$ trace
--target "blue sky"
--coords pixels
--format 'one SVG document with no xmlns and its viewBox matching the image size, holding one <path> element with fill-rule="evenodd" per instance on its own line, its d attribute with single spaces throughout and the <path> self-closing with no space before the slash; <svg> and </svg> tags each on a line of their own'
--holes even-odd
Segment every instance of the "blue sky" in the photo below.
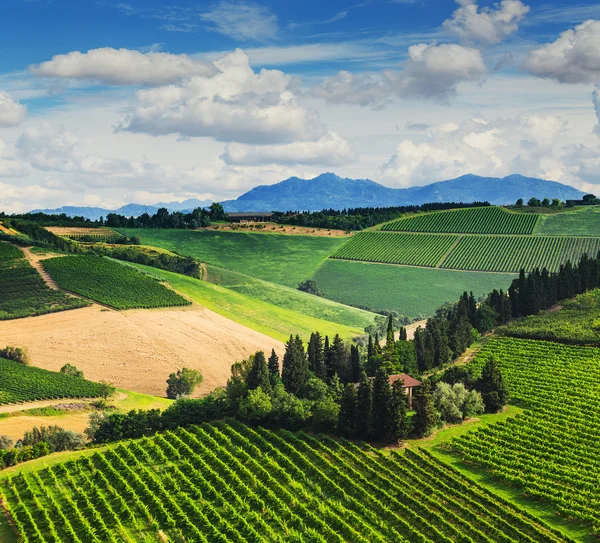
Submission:
<svg viewBox="0 0 600 543">
<path fill-rule="evenodd" d="M 147 203 L 189 197 L 232 198 L 256 185 L 273 183 L 293 175 L 310 177 L 329 170 L 350 177 L 367 177 L 394 187 L 434 182 L 467 173 L 498 176 L 517 173 L 558 180 L 592 192 L 600 181 L 600 91 L 600 5 L 590 1 L 555 3 L 539 1 L 413 0 L 248 2 L 239 0 L 210 2 L 138 0 L 15 0 L 4 6 L 0 27 L 0 159 L 0 207 L 9 211 L 66 204 L 116 206 L 131 200 Z"/>
</svg>

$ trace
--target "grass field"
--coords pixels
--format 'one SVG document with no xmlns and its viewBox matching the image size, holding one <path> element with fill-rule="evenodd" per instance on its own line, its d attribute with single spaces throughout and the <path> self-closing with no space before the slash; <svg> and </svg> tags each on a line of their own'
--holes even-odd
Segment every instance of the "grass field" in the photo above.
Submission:
<svg viewBox="0 0 600 543">
<path fill-rule="evenodd" d="M 558 271 L 559 265 L 568 261 L 577 262 L 583 254 L 596 255 L 600 249 L 600 238 L 580 237 L 499 236 L 467 236 L 462 237 L 458 243 L 441 265 L 441 268 L 484 271 L 517 272 L 523 267 L 526 271 L 545 267 L 552 271 Z"/>
<path fill-rule="evenodd" d="M 598 488 L 598 472 L 600 468 L 600 414 L 597 409 L 599 393 L 598 384 L 600 377 L 600 349 L 510 338 L 495 338 L 485 344 L 471 365 L 477 372 L 490 356 L 494 356 L 507 383 L 513 401 L 525 408 L 525 412 L 518 416 L 455 439 L 448 446 L 468 461 L 492 472 L 501 481 L 521 488 L 522 492 L 552 505 L 560 516 L 582 520 L 596 534 L 600 534 L 600 492 Z"/>
<path fill-rule="evenodd" d="M 387 454 L 364 450 L 348 442 L 339 443 L 326 437 L 283 431 L 254 430 L 239 423 L 223 423 L 183 429 L 100 451 L 96 454 L 2 480 L 2 494 L 20 532 L 30 537 L 45 533 L 55 541 L 71 540 L 73 533 L 89 542 L 112 541 L 248 541 L 377 542 L 398 541 L 449 543 L 453 541 L 495 542 L 501 533 L 503 541 L 562 542 L 565 537 L 421 451 Z"/>
<path fill-rule="evenodd" d="M 367 307 L 373 310 L 394 310 L 408 317 L 431 316 L 443 302 L 455 302 L 464 291 L 473 291 L 476 296 L 481 296 L 496 288 L 508 288 L 514 276 L 510 274 L 468 272 L 344 261 L 330 259 L 321 266 L 314 276 L 315 281 L 328 298 L 357 307 Z"/>
<path fill-rule="evenodd" d="M 69 295 L 63 292 L 50 289 L 45 283 L 39 273 L 29 264 L 22 251 L 15 247 L 6 243 L 0 242 L 0 320 L 5 320 L 38 315 L 87 306 L 88 302 Z"/>
<path fill-rule="evenodd" d="M 100 395 L 101 385 L 79 378 L 24 365 L 22 363 L 4 359 L 0 359 L 0 404 L 19 403 L 58 398 L 72 398 L 95 397 Z"/>
<path fill-rule="evenodd" d="M 364 232 L 355 236 L 333 254 L 332 258 L 351 260 L 431 267 L 436 267 L 448 252 L 459 239 L 458 235 L 373 232 Z"/>
<path fill-rule="evenodd" d="M 600 236 L 600 206 L 583 206 L 572 210 L 554 214 L 542 215 L 536 228 L 535 233 L 541 235 Z"/>
<path fill-rule="evenodd" d="M 498 332 L 513 337 L 537 339 L 573 344 L 600 346 L 600 288 L 580 295 L 574 300 L 570 300 L 562 303 L 563 307 L 560 311 L 545 312 L 515 321 L 506 327 L 501 328 Z"/>
<path fill-rule="evenodd" d="M 236 272 L 207 264 L 206 268 L 208 281 L 236 292 L 282 308 L 339 324 L 355 328 L 362 329 L 372 324 L 376 315 L 372 313 L 344 305 L 325 298 L 308 294 L 292 288 L 261 280 Z"/>
<path fill-rule="evenodd" d="M 383 225 L 382 230 L 394 231 L 440 233 L 467 233 L 490 234 L 532 234 L 539 216 L 538 215 L 514 213 L 499 207 L 490 206 L 484 207 L 424 213 L 395 221 Z"/>
<path fill-rule="evenodd" d="M 204 262 L 236 271 L 261 279 L 294 288 L 301 282 L 311 277 L 320 264 L 349 238 L 341 237 L 301 236 L 266 233 L 177 230 L 173 229 L 119 229 L 128 236 L 137 235 L 141 238 L 143 244 L 161 247 L 181 254 L 195 257 Z"/>
<path fill-rule="evenodd" d="M 160 277 L 178 291 L 211 310 L 232 320 L 281 341 L 286 341 L 290 334 L 299 334 L 306 340 L 312 332 L 317 331 L 331 336 L 339 333 L 342 337 L 350 339 L 364 333 L 364 329 L 358 326 L 352 327 L 315 317 L 310 314 L 281 307 L 222 286 L 205 281 L 153 268 L 131 264 L 143 270 L 147 270 L 154 275 Z M 278 296 L 276 289 L 273 295 Z M 310 299 L 309 304 L 315 302 Z M 260 296 L 266 296 L 263 292 Z"/>
<path fill-rule="evenodd" d="M 146 308 L 152 308 L 189 305 L 187 300 L 164 286 L 154 279 L 128 266 L 124 266 L 112 260 L 96 256 L 70 256 L 47 259 L 42 261 L 44 267 L 61 288 L 80 294 L 98 302 L 117 309 Z"/>
</svg>

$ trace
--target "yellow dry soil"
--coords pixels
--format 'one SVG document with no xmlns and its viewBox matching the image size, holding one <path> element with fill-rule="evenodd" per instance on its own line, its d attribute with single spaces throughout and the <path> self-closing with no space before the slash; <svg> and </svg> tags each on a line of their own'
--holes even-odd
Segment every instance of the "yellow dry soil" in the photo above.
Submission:
<svg viewBox="0 0 600 543">
<path fill-rule="evenodd" d="M 231 364 L 260 349 L 269 354 L 273 347 L 282 356 L 284 347 L 280 342 L 197 305 L 187 309 L 131 310 L 116 312 L 95 305 L 88 307 L 69 311 L 10 321 L 0 321 L 0 343 L 27 348 L 32 365 L 51 370 L 57 371 L 67 362 L 84 371 L 85 378 L 96 381 L 105 380 L 118 387 L 164 397 L 168 374 L 185 366 L 200 370 L 205 378 L 196 391 L 195 396 L 205 395 L 216 387 L 224 386 L 230 374 Z"/>
</svg>

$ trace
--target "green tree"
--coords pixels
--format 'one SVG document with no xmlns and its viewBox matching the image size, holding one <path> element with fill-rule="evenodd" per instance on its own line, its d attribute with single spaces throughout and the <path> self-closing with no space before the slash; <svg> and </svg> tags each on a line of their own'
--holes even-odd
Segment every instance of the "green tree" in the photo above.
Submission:
<svg viewBox="0 0 600 543">
<path fill-rule="evenodd" d="M 351 345 L 350 354 L 350 380 L 352 383 L 356 383 L 359 381 L 362 370 L 361 362 L 360 357 L 360 352 L 358 346 L 354 345 Z"/>
<path fill-rule="evenodd" d="M 272 390 L 267 364 L 264 352 L 260 351 L 257 351 L 254 356 L 253 364 L 248 375 L 246 383 L 248 390 L 253 390 L 260 387 L 265 393 L 270 394 Z"/>
<path fill-rule="evenodd" d="M 369 439 L 371 433 L 373 398 L 373 389 L 371 379 L 368 378 L 367 374 L 363 371 L 361 374 L 357 391 L 356 433 L 359 438 L 364 439 Z"/>
<path fill-rule="evenodd" d="M 494 357 L 490 357 L 483 368 L 481 376 L 476 384 L 476 388 L 481 394 L 485 407 L 486 412 L 491 413 L 496 413 L 502 410 L 509 398 L 509 391 L 503 379 L 501 372 L 496 363 Z"/>
<path fill-rule="evenodd" d="M 356 386 L 349 382 L 344 388 L 340 404 L 338 423 L 338 432 L 343 436 L 351 438 L 355 436 L 356 432 L 357 395 Z"/>
<path fill-rule="evenodd" d="M 373 438 L 377 441 L 381 441 L 385 439 L 389 427 L 391 391 L 389 381 L 389 377 L 384 368 L 378 369 L 373 383 L 372 422 Z"/>
<path fill-rule="evenodd" d="M 428 382 L 424 382 L 421 386 L 415 389 L 413 399 L 413 406 L 415 413 L 413 420 L 413 426 L 416 433 L 419 437 L 425 437 L 431 434 L 439 425 L 439 414 L 435 408 L 432 396 L 431 386 Z"/>
<path fill-rule="evenodd" d="M 387 440 L 392 443 L 396 443 L 405 439 L 409 432 L 409 425 L 407 417 L 408 403 L 408 399 L 404 389 L 402 381 L 397 380 L 392 384 L 391 391 L 391 395 L 387 433 Z"/>
<path fill-rule="evenodd" d="M 316 282 L 313 280 L 308 279 L 308 280 L 303 281 L 298 285 L 297 289 L 299 290 L 313 295 L 323 297 L 323 292 L 319 288 Z"/>
<path fill-rule="evenodd" d="M 325 363 L 325 358 L 323 340 L 322 336 L 317 332 L 311 334 L 308 346 L 307 352 L 309 367 L 319 379 L 326 379 L 327 375 L 327 371 Z"/>
<path fill-rule="evenodd" d="M 273 348 L 271 354 L 268 360 L 268 368 L 271 385 L 273 388 L 277 382 L 281 379 L 280 375 L 279 358 L 274 349 Z"/>
<path fill-rule="evenodd" d="M 329 378 L 336 374 L 343 380 L 348 380 L 348 360 L 346 348 L 342 339 L 339 334 L 336 334 L 329 350 L 329 356 L 327 362 L 327 373 Z"/>
<path fill-rule="evenodd" d="M 256 388 L 256 389 L 249 391 L 247 396 L 241 400 L 238 411 L 238 416 L 243 420 L 254 423 L 262 423 L 270 417 L 273 407 L 271 397 L 262 390 L 262 388 Z"/>
<path fill-rule="evenodd" d="M 176 372 L 170 374 L 167 380 L 167 385 L 166 394 L 168 398 L 175 399 L 184 396 L 188 396 L 193 393 L 194 389 L 202 382 L 203 378 L 202 374 L 197 370 L 184 367 Z"/>
<path fill-rule="evenodd" d="M 73 365 L 67 363 L 60 368 L 60 373 L 71 376 L 81 378 L 83 379 L 84 377 L 83 371 L 80 370 Z"/>
<path fill-rule="evenodd" d="M 516 202 L 516 206 L 518 207 L 522 207 L 524 204 L 523 198 L 519 198 Z"/>
<path fill-rule="evenodd" d="M 340 403 L 343 394 L 344 386 L 336 372 L 332 377 L 329 382 L 329 386 L 330 396 L 338 403 Z"/>
<path fill-rule="evenodd" d="M 286 391 L 296 395 L 300 394 L 304 387 L 308 378 L 308 362 L 301 338 L 297 335 L 295 338 L 291 336 L 286 344 L 285 353 L 283 358 L 282 381 L 285 387 Z"/>
<path fill-rule="evenodd" d="M 328 396 L 314 403 L 312 410 L 312 425 L 314 430 L 318 432 L 328 432 L 334 430 L 338 423 L 340 409 L 340 405 L 334 401 L 331 397 Z"/>
<path fill-rule="evenodd" d="M 391 313 L 390 314 L 388 319 L 386 335 L 386 340 L 387 344 L 393 344 L 395 340 L 394 336 L 393 317 Z"/>
<path fill-rule="evenodd" d="M 223 206 L 217 202 L 213 202 L 209 209 L 209 216 L 210 220 L 217 221 L 226 221 L 228 217 L 224 210 Z"/>
</svg>

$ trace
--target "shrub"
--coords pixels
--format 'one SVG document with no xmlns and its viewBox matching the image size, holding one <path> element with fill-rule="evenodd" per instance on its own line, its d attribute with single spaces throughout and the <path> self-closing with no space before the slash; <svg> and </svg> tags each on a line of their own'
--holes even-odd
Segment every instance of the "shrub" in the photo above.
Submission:
<svg viewBox="0 0 600 543">
<path fill-rule="evenodd" d="M 60 368 L 60 373 L 73 376 L 73 377 L 84 378 L 84 375 L 82 370 L 80 370 L 73 365 L 72 365 L 68 363 L 64 365 Z"/>
<path fill-rule="evenodd" d="M 23 348 L 8 346 L 3 349 L 0 349 L 0 358 L 11 360 L 27 365 L 29 361 L 27 353 Z"/>
<path fill-rule="evenodd" d="M 194 389 L 202 382 L 203 378 L 202 374 L 198 370 L 194 370 L 189 368 L 184 368 L 170 374 L 167 380 L 167 385 L 166 394 L 168 398 L 173 399 L 188 396 L 193 393 Z"/>
<path fill-rule="evenodd" d="M 468 390 L 463 383 L 456 383 L 453 385 L 443 382 L 438 383 L 433 395 L 434 405 L 439 412 L 442 420 L 447 423 L 459 423 L 466 418 L 472 417 L 483 413 L 485 408 L 481 395 L 476 390 Z"/>
</svg>

